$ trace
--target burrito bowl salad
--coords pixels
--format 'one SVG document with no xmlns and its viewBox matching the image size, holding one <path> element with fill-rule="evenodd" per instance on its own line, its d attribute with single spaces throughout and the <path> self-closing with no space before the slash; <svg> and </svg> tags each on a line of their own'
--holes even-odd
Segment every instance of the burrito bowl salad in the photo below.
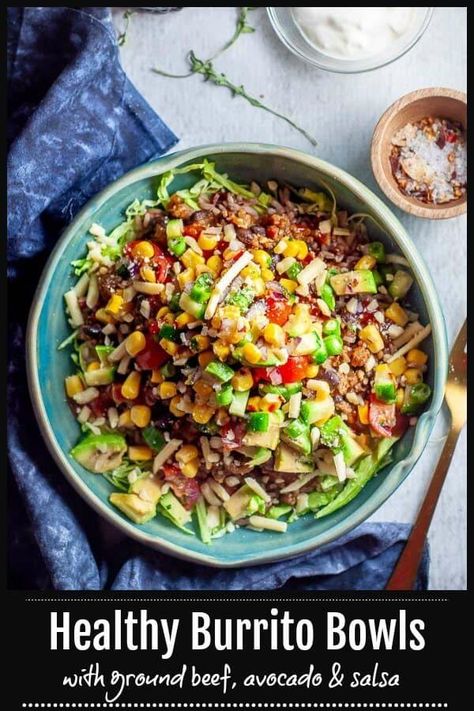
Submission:
<svg viewBox="0 0 474 711">
<path fill-rule="evenodd" d="M 163 174 L 155 200 L 136 201 L 125 210 L 124 222 L 108 234 L 99 224 L 91 224 L 86 256 L 72 263 L 79 281 L 65 295 L 66 315 L 73 332 L 58 348 L 71 348 L 74 369 L 64 382 L 68 402 L 83 432 L 70 455 L 88 471 L 106 477 L 113 487 L 109 502 L 139 525 L 161 514 L 190 535 L 198 532 L 205 544 L 241 526 L 284 533 L 288 524 L 311 511 L 318 519 L 349 503 L 389 460 L 391 447 L 416 420 L 431 392 L 424 380 L 428 359 L 422 344 L 431 331 L 410 308 L 409 293 L 413 281 L 407 260 L 369 238 L 370 216 L 339 210 L 330 190 L 319 192 L 275 183 L 241 185 L 218 173 L 208 160 Z M 171 193 L 174 175 L 192 172 L 200 175 L 193 187 Z"/>
</svg>

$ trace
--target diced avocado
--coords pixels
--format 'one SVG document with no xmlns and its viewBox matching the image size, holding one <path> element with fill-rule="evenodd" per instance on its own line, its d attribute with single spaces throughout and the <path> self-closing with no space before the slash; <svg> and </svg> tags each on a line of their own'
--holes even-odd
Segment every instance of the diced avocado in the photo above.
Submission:
<svg viewBox="0 0 474 711">
<path fill-rule="evenodd" d="M 374 386 L 374 391 L 377 399 L 387 403 L 394 403 L 396 400 L 396 383 L 392 373 L 379 369 L 375 369 Z"/>
<path fill-rule="evenodd" d="M 309 510 L 314 511 L 328 504 L 338 494 L 342 487 L 339 483 L 330 488 L 326 491 L 317 491 L 311 492 L 308 496 L 308 506 Z"/>
<path fill-rule="evenodd" d="M 118 493 L 115 492 L 110 495 L 109 500 L 112 504 L 118 508 L 135 523 L 140 524 L 146 523 L 148 521 L 156 515 L 156 504 L 150 501 L 145 501 L 136 494 Z"/>
<path fill-rule="evenodd" d="M 240 417 L 244 417 L 246 408 L 250 393 L 250 389 L 246 391 L 234 391 L 233 398 L 228 410 L 229 414 Z"/>
<path fill-rule="evenodd" d="M 161 488 L 157 480 L 153 477 L 145 477 L 136 480 L 130 487 L 129 493 L 137 494 L 142 500 L 151 502 L 156 505 L 160 499 L 161 493 Z"/>
<path fill-rule="evenodd" d="M 274 467 L 276 471 L 296 473 L 308 473 L 313 471 L 314 466 L 312 461 L 284 443 L 280 443 L 275 454 L 275 462 Z"/>
<path fill-rule="evenodd" d="M 244 446 L 260 447 L 272 450 L 276 448 L 280 439 L 280 429 L 281 419 L 283 415 L 280 410 L 270 414 L 270 418 L 269 429 L 265 432 L 247 432 L 243 437 L 242 442 Z"/>
<path fill-rule="evenodd" d="M 242 314 L 247 312 L 251 304 L 255 298 L 255 292 L 251 288 L 247 286 L 243 286 L 243 287 L 230 293 L 226 299 L 226 304 L 238 306 Z"/>
<path fill-rule="evenodd" d="M 293 448 L 307 455 L 311 453 L 312 448 L 309 429 L 308 425 L 300 419 L 294 419 L 281 431 L 281 436 L 284 441 Z"/>
<path fill-rule="evenodd" d="M 335 453 L 342 451 L 345 463 L 350 466 L 356 462 L 365 452 L 352 435 L 351 431 L 338 414 L 329 420 L 321 427 L 320 434 L 320 443 L 330 448 Z"/>
<path fill-rule="evenodd" d="M 273 353 L 269 352 L 267 357 L 265 360 L 261 360 L 257 363 L 250 363 L 246 361 L 243 355 L 243 347 L 236 347 L 233 352 L 233 357 L 237 360 L 241 362 L 245 365 L 249 367 L 268 367 L 281 365 L 285 362 L 277 357 Z M 244 343 L 249 341 L 243 341 Z"/>
<path fill-rule="evenodd" d="M 183 292 L 180 297 L 179 304 L 180 308 L 187 313 L 191 315 L 198 320 L 203 318 L 206 309 L 206 305 L 193 300 L 189 295 Z"/>
<path fill-rule="evenodd" d="M 234 376 L 235 372 L 231 367 L 224 363 L 219 361 L 212 361 L 206 366 L 205 371 L 220 381 L 224 383 L 229 381 Z"/>
<path fill-rule="evenodd" d="M 271 455 L 272 455 L 271 450 L 263 447 L 258 447 L 252 457 L 250 463 L 254 466 L 259 466 L 263 464 L 270 459 Z"/>
<path fill-rule="evenodd" d="M 181 503 L 171 491 L 166 492 L 168 493 L 162 495 L 159 501 L 158 507 L 158 511 L 178 527 L 184 529 L 185 525 L 191 521 L 191 513 L 185 509 Z"/>
<path fill-rule="evenodd" d="M 410 289 L 412 285 L 414 280 L 408 272 L 404 270 L 397 270 L 394 275 L 393 279 L 388 286 L 388 290 L 393 299 L 401 299 L 405 297 Z"/>
<path fill-rule="evenodd" d="M 234 520 L 245 517 L 257 512 L 264 513 L 265 509 L 265 503 L 263 499 L 257 495 L 255 493 L 246 483 L 232 495 L 223 505 L 230 517 Z"/>
<path fill-rule="evenodd" d="M 259 392 L 264 395 L 268 393 L 281 395 L 285 400 L 289 400 L 292 395 L 297 393 L 301 391 L 302 387 L 301 383 L 289 383 L 285 385 L 259 385 Z"/>
<path fill-rule="evenodd" d="M 121 463 L 124 454 L 126 450 L 126 442 L 124 436 L 117 434 L 106 434 L 96 435 L 90 434 L 77 444 L 70 452 L 71 456 L 86 469 L 92 472 L 99 473 L 112 470 L 118 467 Z"/>
<path fill-rule="evenodd" d="M 330 278 L 330 283 L 337 296 L 359 293 L 377 293 L 377 288 L 373 274 L 370 270 L 357 270 L 336 274 Z"/>
<path fill-rule="evenodd" d="M 103 367 L 95 370 L 87 371 L 84 372 L 83 375 L 85 381 L 88 386 L 96 386 L 107 385 L 113 382 L 116 368 L 114 367 Z"/>
<path fill-rule="evenodd" d="M 316 400 L 310 399 L 302 401 L 300 409 L 300 416 L 304 422 L 305 422 L 309 425 L 325 420 L 334 413 L 334 400 L 330 397 L 328 397 L 323 400 Z"/>
<path fill-rule="evenodd" d="M 156 428 L 152 426 L 148 426 L 142 430 L 142 435 L 144 440 L 148 446 L 156 452 L 158 452 L 166 445 L 166 441 L 161 431 Z"/>
<path fill-rule="evenodd" d="M 296 356 L 309 355 L 316 351 L 320 348 L 322 342 L 320 337 L 318 333 L 314 332 L 304 334 L 303 336 L 297 338 L 297 341 L 293 353 Z"/>
</svg>

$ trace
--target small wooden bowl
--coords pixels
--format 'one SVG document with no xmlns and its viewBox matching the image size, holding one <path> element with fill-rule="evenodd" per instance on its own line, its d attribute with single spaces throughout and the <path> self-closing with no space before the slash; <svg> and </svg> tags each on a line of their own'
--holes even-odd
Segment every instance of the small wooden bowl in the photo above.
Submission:
<svg viewBox="0 0 474 711">
<path fill-rule="evenodd" d="M 380 187 L 388 198 L 404 211 L 416 216 L 431 219 L 445 219 L 458 216 L 467 211 L 467 197 L 465 193 L 462 198 L 438 205 L 427 205 L 414 198 L 404 195 L 400 190 L 392 173 L 389 158 L 391 150 L 391 140 L 394 134 L 407 123 L 417 121 L 428 116 L 445 118 L 460 122 L 465 130 L 467 129 L 467 95 L 460 91 L 444 88 L 429 88 L 414 91 L 402 97 L 389 107 L 377 123 L 373 134 L 371 150 L 371 160 L 373 172 Z"/>
</svg>

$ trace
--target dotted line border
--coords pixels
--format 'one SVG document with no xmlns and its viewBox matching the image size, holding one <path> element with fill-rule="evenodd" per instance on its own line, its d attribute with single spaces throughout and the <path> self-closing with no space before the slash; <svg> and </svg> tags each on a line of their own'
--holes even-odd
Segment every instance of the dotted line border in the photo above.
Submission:
<svg viewBox="0 0 474 711">
<path fill-rule="evenodd" d="M 449 598 L 407 598 L 403 597 L 387 598 L 271 598 L 241 598 L 237 597 L 229 598 L 119 598 L 81 598 L 26 598 L 25 602 L 48 602 L 52 603 L 63 602 L 67 603 L 71 602 L 116 603 L 153 603 L 157 602 L 196 603 L 242 602 L 251 602 L 279 603 L 294 602 L 298 603 L 307 602 L 323 602 L 332 603 L 355 602 L 424 602 L 450 602 Z"/>
<path fill-rule="evenodd" d="M 383 709 L 448 709 L 448 703 L 444 702 L 311 702 L 291 703 L 255 702 L 207 702 L 197 703 L 125 702 L 108 703 L 94 702 L 22 702 L 22 708 L 107 708 L 173 708 L 287 708 L 346 709 L 350 708 Z"/>
</svg>

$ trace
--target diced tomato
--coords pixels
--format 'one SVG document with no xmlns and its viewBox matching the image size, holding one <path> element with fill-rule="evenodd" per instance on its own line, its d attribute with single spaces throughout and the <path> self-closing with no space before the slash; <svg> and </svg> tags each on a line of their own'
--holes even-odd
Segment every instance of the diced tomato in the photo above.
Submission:
<svg viewBox="0 0 474 711">
<path fill-rule="evenodd" d="M 265 382 L 271 382 L 271 380 L 269 372 L 271 368 L 258 367 L 256 368 L 252 368 L 252 374 L 255 385 L 262 381 Z"/>
<path fill-rule="evenodd" d="M 311 360 L 308 356 L 292 356 L 294 357 L 289 357 L 287 363 L 276 368 L 282 379 L 282 384 L 297 382 L 304 379 L 306 376 L 307 368 Z"/>
<path fill-rule="evenodd" d="M 409 425 L 409 417 L 400 413 L 399 411 L 396 411 L 396 421 L 394 426 L 392 429 L 392 436 L 400 437 L 404 434 L 407 429 Z"/>
<path fill-rule="evenodd" d="M 270 322 L 281 326 L 286 323 L 291 312 L 292 307 L 283 296 L 284 295 L 275 295 L 267 297 L 266 302 L 266 314 Z"/>
<path fill-rule="evenodd" d="M 374 314 L 374 313 L 366 311 L 359 315 L 359 323 L 364 326 L 375 322 L 376 320 Z"/>
<path fill-rule="evenodd" d="M 197 239 L 200 235 L 205 226 L 198 223 L 192 223 L 184 226 L 183 231 L 184 235 L 192 237 Z"/>
<path fill-rule="evenodd" d="M 147 323 L 147 328 L 149 333 L 153 335 L 157 334 L 160 329 L 160 327 L 155 319 L 150 319 Z"/>
<path fill-rule="evenodd" d="M 173 492 L 180 500 L 186 509 L 191 510 L 198 499 L 200 495 L 200 490 L 198 482 L 193 478 L 185 477 L 177 466 L 172 464 L 165 464 L 163 467 L 165 481 L 169 483 Z"/>
<path fill-rule="evenodd" d="M 167 361 L 169 360 L 170 356 L 159 344 L 152 336 L 146 334 L 146 344 L 145 349 L 136 356 L 135 360 L 139 367 L 144 370 L 149 370 L 156 369 L 163 365 Z"/>
<path fill-rule="evenodd" d="M 113 406 L 114 402 L 112 392 L 113 385 L 101 390 L 99 395 L 92 401 L 88 405 L 90 408 L 94 417 L 100 417 L 105 415 L 109 407 Z"/>
<path fill-rule="evenodd" d="M 266 234 L 269 238 L 274 239 L 278 236 L 279 228 L 275 225 L 269 225 L 266 229 Z"/>
<path fill-rule="evenodd" d="M 446 132 L 445 134 L 445 138 L 448 143 L 456 143 L 457 141 L 457 137 L 456 133 L 452 132 Z"/>
<path fill-rule="evenodd" d="M 371 393 L 369 407 L 369 420 L 370 426 L 375 434 L 382 437 L 391 437 L 393 429 L 396 425 L 396 411 L 395 404 L 384 403 L 378 400 L 373 393 Z"/>
</svg>

